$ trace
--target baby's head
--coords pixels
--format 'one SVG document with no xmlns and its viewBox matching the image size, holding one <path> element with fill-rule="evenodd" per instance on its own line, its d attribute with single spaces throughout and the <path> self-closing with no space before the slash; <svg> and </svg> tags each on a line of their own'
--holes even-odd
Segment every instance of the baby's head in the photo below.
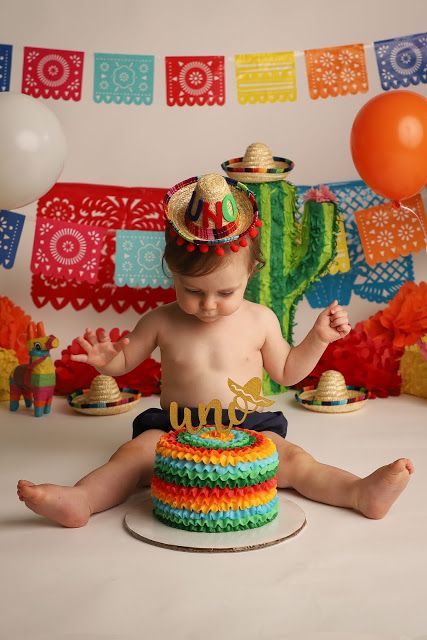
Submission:
<svg viewBox="0 0 427 640">
<path fill-rule="evenodd" d="M 258 230 L 259 224 L 255 199 L 245 186 L 220 176 L 210 175 L 183 182 L 170 190 L 166 198 L 166 216 L 168 221 L 165 233 L 166 244 L 164 258 L 173 276 L 178 303 L 182 310 L 205 322 L 211 322 L 222 316 L 231 315 L 241 306 L 247 283 L 252 274 L 264 264 L 261 254 Z"/>
<path fill-rule="evenodd" d="M 165 231 L 165 244 L 164 259 L 170 271 L 174 274 L 178 274 L 193 277 L 204 276 L 224 267 L 228 263 L 236 264 L 241 263 L 247 268 L 248 279 L 259 269 L 265 264 L 260 249 L 260 239 L 258 234 L 255 238 L 248 238 L 246 247 L 242 248 L 238 253 L 232 251 L 229 246 L 223 245 L 224 255 L 220 256 L 213 250 L 203 253 L 199 251 L 188 252 L 183 247 L 176 244 L 176 236 L 171 234 L 170 228 L 168 226 Z"/>
<path fill-rule="evenodd" d="M 172 274 L 174 282 L 178 304 L 183 311 L 205 322 L 211 322 L 223 316 L 230 315 L 236 311 L 242 303 L 245 290 L 249 279 L 254 272 L 264 264 L 260 252 L 260 245 L 258 237 L 249 240 L 245 248 L 236 253 L 225 247 L 223 256 L 219 256 L 213 251 L 206 253 L 195 252 L 190 253 L 176 244 L 174 237 L 167 231 L 164 258 Z"/>
</svg>

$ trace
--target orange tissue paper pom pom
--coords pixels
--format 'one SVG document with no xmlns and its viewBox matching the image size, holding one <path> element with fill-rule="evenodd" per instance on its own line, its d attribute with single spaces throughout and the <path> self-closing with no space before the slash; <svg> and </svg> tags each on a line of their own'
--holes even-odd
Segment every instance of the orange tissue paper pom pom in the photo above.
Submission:
<svg viewBox="0 0 427 640">
<path fill-rule="evenodd" d="M 384 328 L 392 332 L 393 336 L 392 339 L 394 347 L 401 348 L 415 343 L 417 339 L 427 333 L 427 282 L 421 282 L 417 284 L 413 282 L 409 282 L 404 284 L 382 313 L 380 321 Z"/>
<path fill-rule="evenodd" d="M 19 363 L 26 363 L 29 359 L 28 353 L 26 348 L 27 330 L 29 324 L 32 320 L 30 316 L 25 313 L 20 307 L 16 305 L 7 296 L 0 296 L 0 348 L 15 350 Z"/>
</svg>

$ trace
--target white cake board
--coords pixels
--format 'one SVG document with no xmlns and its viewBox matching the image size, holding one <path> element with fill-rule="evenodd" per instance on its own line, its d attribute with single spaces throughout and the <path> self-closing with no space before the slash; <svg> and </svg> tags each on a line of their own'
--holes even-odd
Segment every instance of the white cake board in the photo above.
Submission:
<svg viewBox="0 0 427 640">
<path fill-rule="evenodd" d="M 253 550 L 277 544 L 299 533 L 307 523 L 304 511 L 296 504 L 279 493 L 279 512 L 277 517 L 270 523 L 261 527 L 242 531 L 219 533 L 204 533 L 187 531 L 170 527 L 157 520 L 153 514 L 150 495 L 134 505 L 125 515 L 124 524 L 130 534 L 143 541 L 153 545 L 181 551 L 214 553 L 219 552 L 236 552 Z"/>
</svg>

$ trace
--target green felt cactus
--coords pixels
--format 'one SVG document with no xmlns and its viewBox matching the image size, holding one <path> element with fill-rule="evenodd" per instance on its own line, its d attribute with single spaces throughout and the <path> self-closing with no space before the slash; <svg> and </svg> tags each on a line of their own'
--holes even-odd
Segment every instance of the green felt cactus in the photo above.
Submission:
<svg viewBox="0 0 427 640">
<path fill-rule="evenodd" d="M 274 311 L 279 320 L 284 338 L 292 345 L 292 332 L 297 302 L 302 296 L 307 288 L 326 271 L 336 252 L 336 234 L 338 230 L 338 211 L 335 202 L 306 200 L 302 217 L 299 221 L 296 203 L 296 187 L 284 180 L 274 182 L 252 183 L 247 185 L 255 195 L 263 225 L 260 231 L 261 247 L 263 256 L 266 261 L 265 267 L 255 274 L 249 283 L 245 295 L 248 300 L 266 305 Z M 285 389 L 272 380 L 264 373 L 263 390 L 267 395 L 281 392 Z"/>
</svg>

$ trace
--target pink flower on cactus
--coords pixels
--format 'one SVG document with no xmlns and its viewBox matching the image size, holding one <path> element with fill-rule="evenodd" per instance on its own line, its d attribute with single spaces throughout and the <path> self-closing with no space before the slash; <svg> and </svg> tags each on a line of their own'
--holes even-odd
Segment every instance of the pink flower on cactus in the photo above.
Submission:
<svg viewBox="0 0 427 640">
<path fill-rule="evenodd" d="M 309 201 L 322 202 L 332 202 L 336 203 L 337 199 L 335 195 L 330 190 L 326 185 L 319 185 L 319 187 L 317 188 L 312 187 L 305 193 L 304 198 L 305 202 Z"/>
</svg>

